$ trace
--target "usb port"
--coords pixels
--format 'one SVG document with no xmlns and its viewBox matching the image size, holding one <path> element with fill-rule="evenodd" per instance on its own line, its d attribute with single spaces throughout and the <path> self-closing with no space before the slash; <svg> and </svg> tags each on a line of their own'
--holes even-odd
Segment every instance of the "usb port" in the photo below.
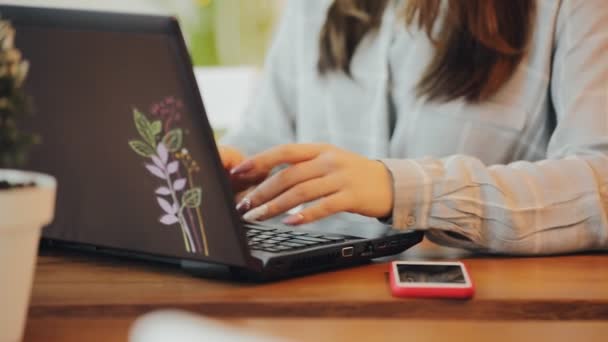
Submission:
<svg viewBox="0 0 608 342">
<path fill-rule="evenodd" d="M 354 249 L 351 245 L 350 247 L 346 247 L 342 248 L 341 253 L 342 257 L 352 257 L 354 253 Z"/>
</svg>

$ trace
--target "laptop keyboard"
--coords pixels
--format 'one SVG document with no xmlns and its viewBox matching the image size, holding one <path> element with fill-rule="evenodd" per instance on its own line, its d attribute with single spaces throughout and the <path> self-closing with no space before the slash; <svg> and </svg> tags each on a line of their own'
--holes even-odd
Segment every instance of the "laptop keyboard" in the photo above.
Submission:
<svg viewBox="0 0 608 342">
<path fill-rule="evenodd" d="M 245 225 L 248 242 L 250 249 L 255 250 L 260 250 L 270 252 L 283 252 L 320 246 L 320 245 L 338 243 L 345 241 L 348 237 L 336 235 L 323 234 L 284 229 L 248 223 Z"/>
</svg>

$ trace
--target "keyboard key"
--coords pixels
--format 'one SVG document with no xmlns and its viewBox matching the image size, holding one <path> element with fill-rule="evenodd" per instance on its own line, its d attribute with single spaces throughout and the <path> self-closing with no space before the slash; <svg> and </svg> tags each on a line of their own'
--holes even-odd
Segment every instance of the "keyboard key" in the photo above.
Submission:
<svg viewBox="0 0 608 342">
<path fill-rule="evenodd" d="M 291 238 L 292 236 L 292 234 L 286 233 L 281 233 L 283 234 L 278 234 L 275 236 L 280 237 L 284 237 Z"/>
<path fill-rule="evenodd" d="M 285 237 L 276 237 L 272 238 L 273 240 L 278 241 L 286 241 L 290 239 L 291 238 Z"/>
<path fill-rule="evenodd" d="M 288 234 L 292 232 L 292 230 L 284 229 L 277 228 L 273 233 L 281 234 L 282 233 L 288 233 Z"/>
<path fill-rule="evenodd" d="M 292 242 L 284 242 L 280 245 L 285 246 L 293 247 L 297 248 L 304 247 L 307 246 L 304 244 Z"/>
<path fill-rule="evenodd" d="M 294 250 L 294 249 L 309 248 L 331 242 L 343 241 L 347 239 L 343 236 L 329 235 L 325 235 L 318 233 L 304 232 L 266 226 L 259 224 L 253 223 L 247 225 L 246 235 L 248 239 L 248 244 L 252 250 L 262 250 L 270 252 L 278 252 Z"/>
</svg>

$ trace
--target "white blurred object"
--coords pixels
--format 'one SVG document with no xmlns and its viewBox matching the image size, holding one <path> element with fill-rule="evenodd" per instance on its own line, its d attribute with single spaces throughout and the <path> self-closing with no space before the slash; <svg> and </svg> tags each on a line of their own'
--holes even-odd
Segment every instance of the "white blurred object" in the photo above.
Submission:
<svg viewBox="0 0 608 342">
<path fill-rule="evenodd" d="M 129 338 L 129 342 L 164 342 L 168 341 L 183 342 L 219 341 L 226 342 L 274 342 L 285 341 L 265 336 L 255 335 L 246 333 L 246 331 L 221 324 L 190 313 L 176 310 L 162 310 L 149 313 L 137 319 L 130 329 Z"/>
<path fill-rule="evenodd" d="M 241 115 L 249 103 L 258 78 L 258 70 L 254 67 L 238 66 L 240 67 L 195 67 L 195 74 L 199 88 L 201 92 L 208 118 L 213 128 L 217 130 L 224 130 L 233 127 L 238 121 Z"/>
</svg>

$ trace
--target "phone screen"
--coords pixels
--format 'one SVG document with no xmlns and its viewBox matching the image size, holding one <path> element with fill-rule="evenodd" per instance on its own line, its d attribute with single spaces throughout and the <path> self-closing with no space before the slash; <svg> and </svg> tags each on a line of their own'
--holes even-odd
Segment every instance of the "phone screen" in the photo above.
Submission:
<svg viewBox="0 0 608 342">
<path fill-rule="evenodd" d="M 435 283 L 458 284 L 465 284 L 465 278 L 461 267 L 457 265 L 442 265 L 420 264 L 398 264 L 397 269 L 400 282 L 407 283 Z"/>
</svg>

